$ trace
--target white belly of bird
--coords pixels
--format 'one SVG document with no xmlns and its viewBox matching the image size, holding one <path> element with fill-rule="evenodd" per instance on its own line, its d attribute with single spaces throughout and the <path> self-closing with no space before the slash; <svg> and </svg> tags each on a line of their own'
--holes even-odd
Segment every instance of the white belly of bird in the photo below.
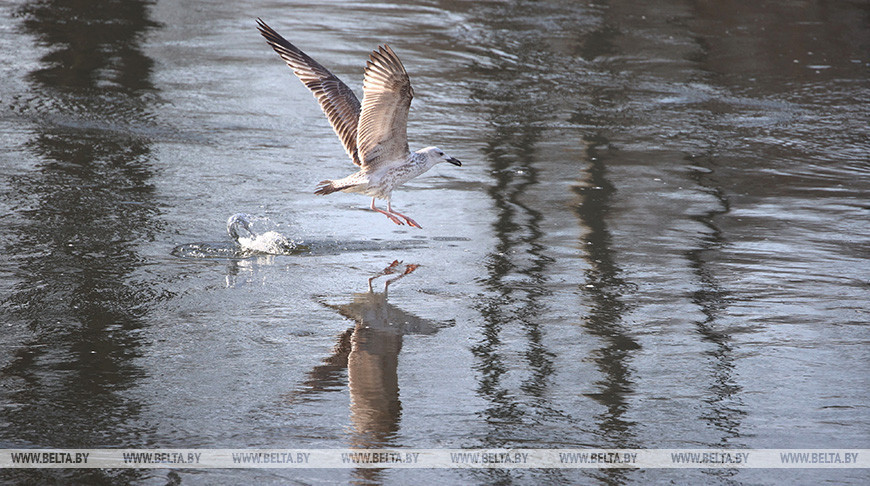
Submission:
<svg viewBox="0 0 870 486">
<path fill-rule="evenodd" d="M 423 165 L 414 162 L 410 162 L 402 165 L 387 168 L 366 175 L 367 181 L 359 186 L 348 192 L 359 192 L 375 198 L 384 199 L 389 199 L 391 191 L 425 172 L 428 168 Z"/>
</svg>

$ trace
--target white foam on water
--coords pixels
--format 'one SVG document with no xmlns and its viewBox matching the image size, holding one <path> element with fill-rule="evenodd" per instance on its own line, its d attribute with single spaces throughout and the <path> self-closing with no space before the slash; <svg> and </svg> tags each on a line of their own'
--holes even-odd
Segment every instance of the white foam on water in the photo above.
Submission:
<svg viewBox="0 0 870 486">
<path fill-rule="evenodd" d="M 284 254 L 296 247 L 296 243 L 276 231 L 268 231 L 261 234 L 253 234 L 252 237 L 239 237 L 237 242 L 243 251 L 270 254 Z"/>
</svg>

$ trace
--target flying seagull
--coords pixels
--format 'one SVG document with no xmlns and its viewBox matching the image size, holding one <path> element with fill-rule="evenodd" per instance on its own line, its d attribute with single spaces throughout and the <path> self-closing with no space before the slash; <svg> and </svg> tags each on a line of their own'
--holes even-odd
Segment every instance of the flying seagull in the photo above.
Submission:
<svg viewBox="0 0 870 486">
<path fill-rule="evenodd" d="M 408 74 L 395 52 L 385 44 L 372 52 L 366 64 L 363 86 L 364 97 L 361 103 L 349 87 L 324 67 L 281 36 L 259 18 L 258 29 L 268 43 L 290 67 L 306 87 L 312 91 L 353 163 L 359 167 L 359 171 L 342 179 L 321 181 L 314 194 L 325 195 L 338 191 L 363 194 L 372 197 L 371 209 L 385 215 L 396 224 L 422 228 L 414 220 L 392 209 L 391 196 L 393 189 L 424 173 L 437 164 L 445 161 L 460 167 L 460 161 L 446 154 L 437 147 L 429 147 L 410 153 L 407 141 L 407 117 L 413 94 Z M 386 199 L 387 211 L 375 207 L 375 199 Z"/>
</svg>

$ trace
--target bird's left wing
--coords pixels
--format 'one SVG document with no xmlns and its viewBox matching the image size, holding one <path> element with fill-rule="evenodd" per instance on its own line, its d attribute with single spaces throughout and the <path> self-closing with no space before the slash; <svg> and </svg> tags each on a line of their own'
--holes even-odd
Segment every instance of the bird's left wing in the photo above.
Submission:
<svg viewBox="0 0 870 486">
<path fill-rule="evenodd" d="M 257 19 L 259 31 L 269 44 L 292 69 L 299 79 L 312 91 L 349 156 L 356 165 L 361 165 L 362 160 L 358 153 L 357 140 L 357 130 L 361 109 L 361 105 L 357 97 L 347 85 L 321 65 L 288 41 L 261 20 Z"/>
</svg>

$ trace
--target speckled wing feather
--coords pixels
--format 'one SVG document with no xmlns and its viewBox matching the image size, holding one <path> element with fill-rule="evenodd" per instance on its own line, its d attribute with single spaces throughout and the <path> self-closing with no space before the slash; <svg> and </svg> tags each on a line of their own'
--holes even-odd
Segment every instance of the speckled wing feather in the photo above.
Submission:
<svg viewBox="0 0 870 486">
<path fill-rule="evenodd" d="M 413 94 L 408 74 L 398 57 L 388 46 L 384 45 L 372 53 L 366 67 L 364 82 L 364 94 L 358 129 L 357 144 L 362 167 L 370 170 L 382 163 L 404 158 L 408 154 L 407 131 L 407 117 Z"/>
<path fill-rule="evenodd" d="M 359 100 L 350 88 L 332 73 L 281 36 L 261 20 L 257 19 L 260 32 L 270 45 L 293 70 L 296 75 L 313 93 L 349 156 L 356 165 L 361 165 L 362 159 L 358 153 L 357 138 L 357 130 L 361 109 Z"/>
</svg>

